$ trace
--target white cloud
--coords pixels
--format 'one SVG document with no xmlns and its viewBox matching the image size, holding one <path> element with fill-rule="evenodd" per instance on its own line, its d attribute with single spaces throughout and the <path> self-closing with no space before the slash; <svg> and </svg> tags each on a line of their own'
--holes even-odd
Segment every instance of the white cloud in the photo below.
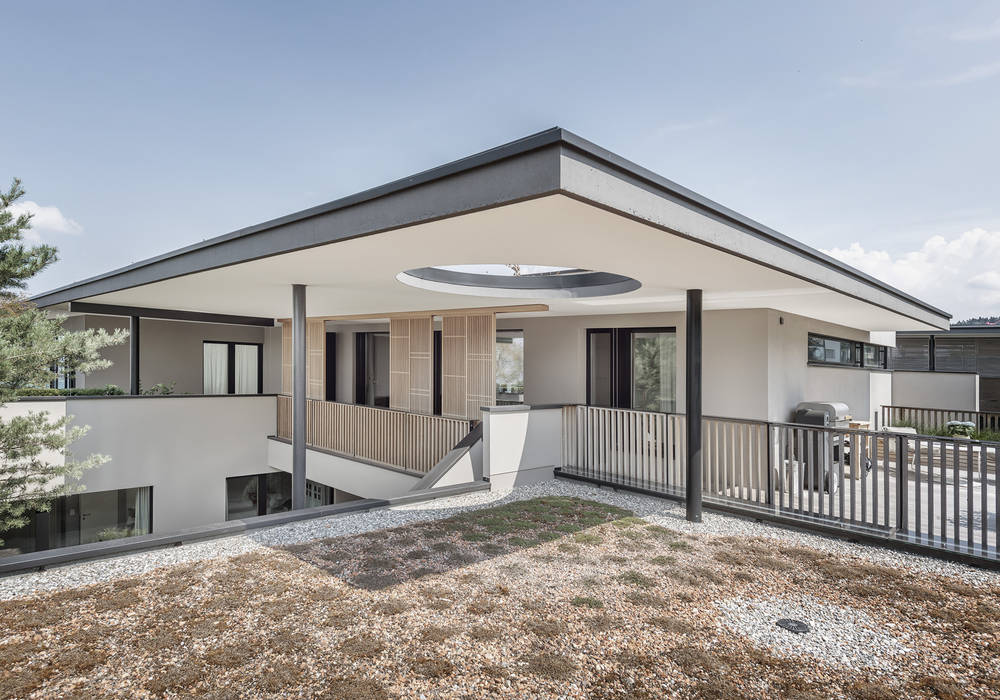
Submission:
<svg viewBox="0 0 1000 700">
<path fill-rule="evenodd" d="M 924 84 L 931 86 L 949 86 L 962 85 L 992 78 L 1000 75 L 1000 62 L 984 64 L 973 66 L 957 73 L 951 75 L 925 81 Z"/>
<path fill-rule="evenodd" d="M 964 42 L 985 41 L 1000 38 L 1000 17 L 996 20 L 989 24 L 967 28 L 953 32 L 950 36 L 951 40 Z"/>
<path fill-rule="evenodd" d="M 75 235 L 83 233 L 83 228 L 78 222 L 63 215 L 59 208 L 54 206 L 44 206 L 32 201 L 15 202 L 9 209 L 15 217 L 25 213 L 32 215 L 30 230 L 26 232 L 25 238 L 31 241 L 40 241 L 44 234 L 64 234 Z"/>
<path fill-rule="evenodd" d="M 862 75 L 841 76 L 839 79 L 840 84 L 846 87 L 872 88 L 885 87 L 898 81 L 898 75 L 896 71 L 886 70 L 882 70 Z"/>
<path fill-rule="evenodd" d="M 997 268 L 1000 257 L 1000 232 L 976 228 L 952 238 L 937 235 L 927 239 L 919 249 L 895 255 L 883 250 L 867 250 L 857 241 L 846 248 L 827 250 L 828 254 L 918 298 L 953 314 L 956 320 L 982 315 L 1000 315 L 1000 273 Z"/>
</svg>

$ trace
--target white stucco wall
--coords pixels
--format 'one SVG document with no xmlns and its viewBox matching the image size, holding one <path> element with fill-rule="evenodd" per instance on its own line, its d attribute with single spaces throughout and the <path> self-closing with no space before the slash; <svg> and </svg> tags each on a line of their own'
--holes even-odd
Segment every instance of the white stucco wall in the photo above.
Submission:
<svg viewBox="0 0 1000 700">
<path fill-rule="evenodd" d="M 166 532 L 225 520 L 226 508 L 225 478 L 231 476 L 256 474 L 268 471 L 266 437 L 275 431 L 276 405 L 274 397 L 259 396 L 177 397 L 126 397 L 70 399 L 66 403 L 75 424 L 92 426 L 88 434 L 72 447 L 76 455 L 103 454 L 111 457 L 110 462 L 84 473 L 80 481 L 89 492 L 153 485 L 153 532 Z"/>
<path fill-rule="evenodd" d="M 306 470 L 307 478 L 363 498 L 391 498 L 406 494 L 419 481 L 419 477 L 389 468 L 384 468 L 307 448 L 306 453 Z M 292 449 L 290 444 L 276 440 L 267 440 L 267 462 L 270 467 L 291 473 L 292 469 Z"/>
<path fill-rule="evenodd" d="M 591 328 L 672 327 L 676 329 L 677 354 L 676 377 L 677 411 L 684 411 L 685 333 L 685 317 L 683 313 L 605 315 L 498 319 L 499 329 L 520 329 L 524 331 L 525 383 L 525 402 L 529 404 L 586 403 L 586 369 L 587 348 L 586 331 Z M 767 349 L 766 310 L 756 309 L 736 311 L 707 311 L 703 318 L 703 409 L 706 414 L 748 418 L 764 418 L 766 413 L 767 391 L 766 357 Z"/>
<path fill-rule="evenodd" d="M 895 371 L 891 395 L 892 405 L 908 407 L 966 410 L 979 410 L 980 391 L 978 374 L 963 373 L 905 371 Z"/>
<path fill-rule="evenodd" d="M 873 380 L 871 371 L 849 368 L 808 367 L 807 359 L 808 333 L 814 332 L 861 341 L 869 340 L 869 333 L 798 316 L 764 309 L 705 311 L 703 318 L 703 410 L 706 415 L 786 421 L 797 403 L 808 400 L 836 400 L 848 403 L 857 418 L 872 418 L 872 380 L 880 388 L 886 380 Z M 523 329 L 525 338 L 525 400 L 527 404 L 586 403 L 586 329 L 591 328 L 635 327 L 676 327 L 677 347 L 677 411 L 684 411 L 685 318 L 683 313 L 594 316 L 546 317 L 498 319 L 498 329 Z"/>
<path fill-rule="evenodd" d="M 873 375 L 886 373 L 857 368 L 808 365 L 808 334 L 812 332 L 855 341 L 871 341 L 870 333 L 791 314 L 769 310 L 767 314 L 768 344 L 767 370 L 769 391 L 768 416 L 771 421 L 790 421 L 795 406 L 801 401 L 839 401 L 847 404 L 853 417 L 859 420 L 872 420 L 872 412 L 878 409 L 872 397 Z M 886 379 L 874 379 L 876 391 L 884 396 Z"/>
<path fill-rule="evenodd" d="M 870 414 L 878 416 L 878 420 L 872 422 L 873 428 L 877 422 L 881 427 L 881 407 L 885 405 L 891 405 L 892 401 L 892 393 L 895 380 L 895 376 L 893 372 L 886 371 L 884 372 L 870 372 L 870 399 L 869 410 Z"/>
<path fill-rule="evenodd" d="M 42 400 L 40 401 L 16 401 L 0 406 L 0 421 L 6 422 L 16 417 L 24 417 L 30 414 L 41 413 L 47 414 L 47 420 L 54 421 L 66 416 L 66 400 Z M 39 459 L 46 463 L 54 466 L 65 464 L 65 458 L 61 453 L 46 448 L 39 454 Z M 61 478 L 48 482 L 54 487 L 62 484 Z"/>
<path fill-rule="evenodd" d="M 492 488 L 503 488 L 553 478 L 553 467 L 561 466 L 562 458 L 562 416 L 561 408 L 547 409 L 533 409 L 520 406 L 483 411 L 483 462 L 484 476 L 489 478 Z"/>
</svg>

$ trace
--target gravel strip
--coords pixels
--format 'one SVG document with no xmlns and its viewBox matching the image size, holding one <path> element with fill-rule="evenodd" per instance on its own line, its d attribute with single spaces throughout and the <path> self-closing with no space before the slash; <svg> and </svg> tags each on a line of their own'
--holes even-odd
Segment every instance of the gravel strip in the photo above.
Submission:
<svg viewBox="0 0 1000 700">
<path fill-rule="evenodd" d="M 895 667 L 895 658 L 912 650 L 892 634 L 881 630 L 865 612 L 824 602 L 811 596 L 799 596 L 794 599 L 726 599 L 715 604 L 720 612 L 719 626 L 730 629 L 784 656 L 807 654 L 825 661 L 853 668 L 874 668 L 888 672 Z M 802 634 L 793 633 L 777 626 L 777 621 L 784 618 L 805 621 L 810 627 L 810 631 Z"/>
<path fill-rule="evenodd" d="M 705 512 L 701 524 L 690 523 L 684 519 L 684 506 L 678 502 L 561 479 L 555 479 L 504 491 L 480 492 L 387 509 L 310 520 L 254 531 L 236 536 L 53 568 L 48 570 L 0 578 L 0 600 L 21 597 L 39 591 L 52 591 L 138 575 L 161 567 L 240 555 L 262 548 L 297 544 L 317 539 L 351 535 L 446 517 L 469 510 L 547 495 L 573 496 L 595 500 L 631 510 L 650 521 L 688 534 L 766 537 L 785 544 L 806 546 L 832 554 L 853 556 L 888 567 L 905 567 L 914 571 L 958 578 L 971 585 L 992 586 L 1000 583 L 1000 573 L 890 549 L 847 542 L 719 513 Z"/>
</svg>

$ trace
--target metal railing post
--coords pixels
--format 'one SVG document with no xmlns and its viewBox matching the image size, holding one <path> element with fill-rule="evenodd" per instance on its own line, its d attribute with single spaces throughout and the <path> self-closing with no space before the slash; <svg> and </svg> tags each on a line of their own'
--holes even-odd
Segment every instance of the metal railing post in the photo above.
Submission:
<svg viewBox="0 0 1000 700">
<path fill-rule="evenodd" d="M 897 435 L 896 458 L 896 528 L 897 534 L 906 533 L 908 529 L 907 519 L 908 509 L 908 470 L 907 439 L 902 435 Z"/>
</svg>

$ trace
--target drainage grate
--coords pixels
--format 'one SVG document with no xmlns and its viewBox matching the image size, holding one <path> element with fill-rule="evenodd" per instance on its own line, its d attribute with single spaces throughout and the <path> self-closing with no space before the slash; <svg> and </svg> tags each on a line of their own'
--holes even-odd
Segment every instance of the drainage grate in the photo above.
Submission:
<svg viewBox="0 0 1000 700">
<path fill-rule="evenodd" d="M 811 631 L 809 625 L 799 620 L 784 618 L 778 620 L 776 624 L 780 627 L 793 633 L 799 634 L 803 634 Z"/>
</svg>

